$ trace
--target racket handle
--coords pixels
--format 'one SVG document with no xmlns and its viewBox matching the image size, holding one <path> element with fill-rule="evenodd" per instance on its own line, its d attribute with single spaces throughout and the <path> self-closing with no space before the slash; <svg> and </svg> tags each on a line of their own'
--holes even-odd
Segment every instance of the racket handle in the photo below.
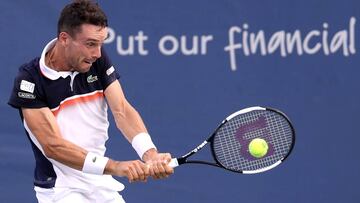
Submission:
<svg viewBox="0 0 360 203">
<path fill-rule="evenodd" d="M 179 164 L 177 158 L 173 158 L 173 160 L 172 158 L 168 165 L 169 166 L 173 168 L 174 168 L 178 166 L 179 166 Z"/>
</svg>

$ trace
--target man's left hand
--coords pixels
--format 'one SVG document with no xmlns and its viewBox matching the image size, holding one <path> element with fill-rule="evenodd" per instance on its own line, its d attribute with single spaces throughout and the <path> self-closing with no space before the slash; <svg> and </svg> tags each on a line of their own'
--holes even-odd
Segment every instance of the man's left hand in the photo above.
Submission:
<svg viewBox="0 0 360 203">
<path fill-rule="evenodd" d="M 173 168 L 168 165 L 171 160 L 171 154 L 169 153 L 158 153 L 156 149 L 151 149 L 147 151 L 146 151 L 143 156 L 142 158 L 149 167 L 150 169 L 150 175 L 155 179 L 160 179 L 169 177 L 170 175 L 174 173 L 174 172 Z"/>
</svg>

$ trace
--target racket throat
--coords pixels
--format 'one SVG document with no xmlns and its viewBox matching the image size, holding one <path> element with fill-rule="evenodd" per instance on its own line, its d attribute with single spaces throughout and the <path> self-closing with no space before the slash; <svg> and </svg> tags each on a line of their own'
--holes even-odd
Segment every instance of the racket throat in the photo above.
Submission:
<svg viewBox="0 0 360 203">
<path fill-rule="evenodd" d="M 187 162 L 186 158 L 182 157 L 178 158 L 177 157 L 178 165 L 181 165 L 187 163 Z"/>
<path fill-rule="evenodd" d="M 180 158 L 178 159 L 187 159 L 185 158 L 189 157 L 197 152 L 203 148 L 208 142 L 208 140 L 206 140 L 194 149 Z"/>
</svg>

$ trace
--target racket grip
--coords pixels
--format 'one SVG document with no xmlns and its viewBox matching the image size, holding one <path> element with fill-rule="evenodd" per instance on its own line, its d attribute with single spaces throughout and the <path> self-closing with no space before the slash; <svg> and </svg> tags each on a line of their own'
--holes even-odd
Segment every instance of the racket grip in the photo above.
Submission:
<svg viewBox="0 0 360 203">
<path fill-rule="evenodd" d="M 177 158 L 173 158 L 173 160 L 172 158 L 168 165 L 169 166 L 173 168 L 174 168 L 178 166 L 179 166 L 179 164 Z"/>
</svg>

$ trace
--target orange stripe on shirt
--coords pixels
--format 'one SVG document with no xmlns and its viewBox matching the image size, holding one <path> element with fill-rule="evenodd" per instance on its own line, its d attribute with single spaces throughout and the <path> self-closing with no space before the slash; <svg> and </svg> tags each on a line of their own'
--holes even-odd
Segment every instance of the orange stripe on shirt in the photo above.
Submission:
<svg viewBox="0 0 360 203">
<path fill-rule="evenodd" d="M 57 109 L 52 111 L 52 113 L 55 115 L 53 116 L 57 116 L 60 111 L 64 108 L 80 103 L 85 103 L 96 99 L 104 96 L 104 93 L 102 92 L 96 92 L 96 93 L 89 95 L 82 96 L 67 100 L 62 103 L 61 103 Z"/>
</svg>

